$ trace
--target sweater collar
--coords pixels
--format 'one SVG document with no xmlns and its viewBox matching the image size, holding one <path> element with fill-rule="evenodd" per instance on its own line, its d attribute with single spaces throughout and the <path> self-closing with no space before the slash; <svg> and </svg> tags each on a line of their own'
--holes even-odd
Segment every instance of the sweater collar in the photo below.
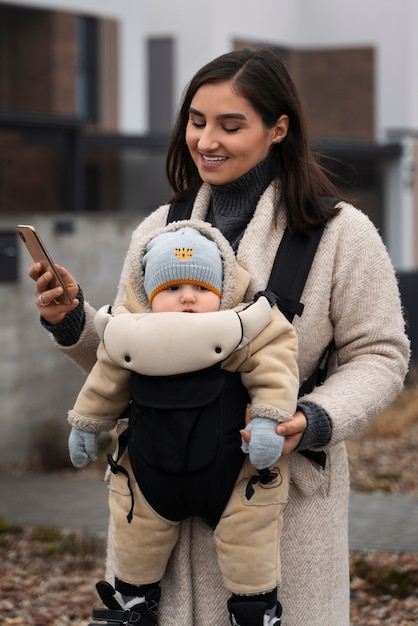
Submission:
<svg viewBox="0 0 418 626">
<path fill-rule="evenodd" d="M 273 160 L 270 154 L 257 164 L 250 170 L 239 178 L 231 182 L 224 185 L 211 185 L 212 199 L 213 210 L 217 214 L 222 214 L 226 213 L 238 216 L 247 210 L 253 212 L 261 196 L 274 177 Z"/>
<path fill-rule="evenodd" d="M 256 207 L 262 195 L 274 177 L 274 168 L 272 155 L 268 156 L 239 178 L 222 186 L 211 185 L 211 204 L 208 212 L 207 219 L 220 230 L 236 250 L 245 229 L 252 217 Z"/>
</svg>

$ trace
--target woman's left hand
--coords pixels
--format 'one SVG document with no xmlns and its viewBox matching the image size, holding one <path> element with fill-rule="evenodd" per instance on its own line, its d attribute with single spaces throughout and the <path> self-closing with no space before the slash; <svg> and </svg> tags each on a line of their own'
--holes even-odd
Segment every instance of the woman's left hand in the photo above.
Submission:
<svg viewBox="0 0 418 626">
<path fill-rule="evenodd" d="M 291 452 L 296 448 L 300 441 L 307 426 L 307 421 L 303 412 L 297 411 L 291 420 L 278 424 L 276 431 L 279 435 L 285 436 L 285 442 L 283 448 L 282 454 L 285 455 Z"/>
<path fill-rule="evenodd" d="M 76 296 L 78 292 L 78 284 L 69 272 L 63 267 L 56 265 L 58 271 L 63 281 L 74 299 L 72 304 L 64 304 L 55 300 L 62 295 L 63 291 L 61 286 L 51 288 L 50 284 L 53 278 L 52 271 L 45 271 L 41 263 L 35 263 L 29 268 L 28 273 L 31 278 L 36 282 L 35 299 L 36 305 L 41 316 L 49 323 L 53 325 L 60 323 L 64 318 L 67 313 L 77 307 L 79 302 Z"/>
</svg>

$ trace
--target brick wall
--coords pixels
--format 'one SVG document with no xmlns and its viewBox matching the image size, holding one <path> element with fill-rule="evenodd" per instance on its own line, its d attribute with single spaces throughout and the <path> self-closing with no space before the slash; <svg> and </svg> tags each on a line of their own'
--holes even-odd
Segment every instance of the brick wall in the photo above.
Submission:
<svg viewBox="0 0 418 626">
<path fill-rule="evenodd" d="M 289 52 L 289 70 L 297 86 L 307 117 L 310 136 L 314 138 L 320 137 L 325 138 L 375 140 L 375 121 L 374 51 L 370 48 L 351 48 L 349 49 L 338 49 L 295 51 Z"/>
<path fill-rule="evenodd" d="M 44 145 L 33 142 L 17 131 L 0 129 L 0 214 L 9 214 L 28 211 L 46 213 L 64 211 L 64 194 L 65 158 L 62 147 Z"/>
<path fill-rule="evenodd" d="M 1 72 L 0 79 L 0 107 L 6 110 L 40 112 L 60 114 L 75 114 L 75 17 L 69 14 L 9 7 L 0 7 L 1 36 L 0 41 Z"/>
<path fill-rule="evenodd" d="M 50 11 L 0 5 L 0 109 L 16 112 L 51 114 L 77 118 L 77 15 L 61 11 Z M 65 210 L 65 187 L 66 167 L 63 135 L 35 135 L 32 130 L 13 131 L 7 128 L 0 128 L 0 213 L 25 211 L 42 212 L 59 212 Z M 118 22 L 111 19 L 103 19 L 98 21 L 98 95 L 99 101 L 97 121 L 89 126 L 89 131 L 118 131 Z M 116 210 L 119 197 L 118 155 L 106 155 L 95 159 L 94 168 L 90 168 L 93 179 L 100 182 L 99 193 L 101 210 Z M 88 193 L 94 185 L 87 179 Z"/>
<path fill-rule="evenodd" d="M 76 80 L 77 60 L 76 39 L 75 35 L 76 23 L 76 18 L 74 15 L 60 12 L 51 12 L 49 17 L 50 25 L 50 63 L 51 87 L 50 110 L 56 114 L 73 115 L 76 113 Z"/>
<path fill-rule="evenodd" d="M 307 118 L 309 135 L 311 139 L 321 138 L 375 140 L 375 61 L 374 48 L 362 47 L 315 49 L 277 48 L 296 86 Z M 235 50 L 256 43 L 237 39 L 234 43 Z"/>
</svg>

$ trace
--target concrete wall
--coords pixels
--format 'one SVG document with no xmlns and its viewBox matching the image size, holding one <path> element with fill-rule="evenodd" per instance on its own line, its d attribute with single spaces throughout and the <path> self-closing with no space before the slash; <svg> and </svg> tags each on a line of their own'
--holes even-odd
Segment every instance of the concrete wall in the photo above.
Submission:
<svg viewBox="0 0 418 626">
<path fill-rule="evenodd" d="M 34 299 L 34 284 L 26 273 L 32 261 L 19 239 L 17 243 L 18 259 L 18 281 L 11 283 L 0 283 L 1 314 L 0 337 L 1 354 L 0 371 L 0 466 L 21 464 L 33 460 L 37 453 L 35 442 L 43 428 L 49 428 L 54 421 L 65 426 L 67 410 L 71 408 L 84 379 L 84 374 L 54 347 L 47 332 L 41 327 Z M 56 262 L 68 268 L 82 286 L 87 299 L 96 307 L 113 302 L 119 276 L 132 231 L 139 222 L 138 217 L 82 217 L 70 218 L 74 226 L 74 234 L 55 234 L 54 229 L 55 219 L 48 217 L 36 217 L 19 214 L 12 218 L 0 220 L 0 231 L 13 231 L 17 223 L 34 223 Z"/>
</svg>

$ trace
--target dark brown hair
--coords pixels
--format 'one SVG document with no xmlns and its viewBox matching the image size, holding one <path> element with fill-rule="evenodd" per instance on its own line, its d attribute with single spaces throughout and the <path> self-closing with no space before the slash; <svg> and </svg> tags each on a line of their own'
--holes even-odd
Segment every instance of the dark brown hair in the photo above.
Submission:
<svg viewBox="0 0 418 626">
<path fill-rule="evenodd" d="M 231 80 L 237 93 L 248 100 L 261 117 L 267 129 L 272 127 L 283 113 L 289 117 L 289 129 L 286 137 L 281 143 L 273 145 L 272 150 L 278 178 L 281 182 L 281 197 L 286 213 L 289 228 L 305 233 L 316 225 L 326 223 L 338 210 L 323 201 L 323 197 L 341 197 L 310 149 L 308 142 L 305 118 L 296 88 L 277 52 L 273 48 L 261 47 L 252 49 L 246 48 L 224 54 L 205 65 L 194 76 L 185 91 L 173 129 L 167 155 L 166 170 L 168 181 L 177 198 L 187 193 L 196 193 L 202 182 L 187 146 L 185 136 L 191 102 L 198 89 L 206 84 L 216 84 Z M 279 197 L 276 203 L 276 215 L 279 208 Z"/>
</svg>

